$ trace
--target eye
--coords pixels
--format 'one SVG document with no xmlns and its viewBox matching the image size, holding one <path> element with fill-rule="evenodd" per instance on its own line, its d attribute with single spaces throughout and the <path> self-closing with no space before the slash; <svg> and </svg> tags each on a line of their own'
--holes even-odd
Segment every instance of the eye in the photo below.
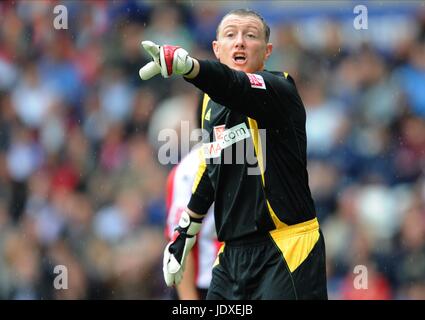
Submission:
<svg viewBox="0 0 425 320">
<path fill-rule="evenodd" d="M 227 38 L 228 37 L 233 37 L 234 33 L 233 32 L 229 32 L 225 34 Z"/>
<path fill-rule="evenodd" d="M 249 38 L 255 39 L 256 37 L 256 35 L 252 33 L 248 33 L 247 36 Z"/>
</svg>

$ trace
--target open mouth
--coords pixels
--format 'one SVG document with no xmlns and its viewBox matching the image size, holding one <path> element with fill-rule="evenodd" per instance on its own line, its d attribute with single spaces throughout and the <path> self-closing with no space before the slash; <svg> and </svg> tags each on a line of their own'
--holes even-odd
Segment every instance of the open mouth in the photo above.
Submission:
<svg viewBox="0 0 425 320">
<path fill-rule="evenodd" d="M 243 54 L 235 54 L 233 57 L 233 61 L 237 64 L 244 64 L 246 61 L 246 56 Z"/>
</svg>

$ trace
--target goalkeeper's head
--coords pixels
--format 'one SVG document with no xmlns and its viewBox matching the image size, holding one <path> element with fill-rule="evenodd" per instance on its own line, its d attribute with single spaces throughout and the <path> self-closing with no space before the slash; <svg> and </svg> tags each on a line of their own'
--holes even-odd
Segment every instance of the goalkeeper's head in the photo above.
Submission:
<svg viewBox="0 0 425 320">
<path fill-rule="evenodd" d="M 264 69 L 265 62 L 272 52 L 272 45 L 269 41 L 270 35 L 270 29 L 262 16 L 258 13 L 252 10 L 246 9 L 238 9 L 230 12 L 223 17 L 217 28 L 216 40 L 213 43 L 213 49 L 216 56 L 221 62 L 232 68 L 247 72 L 256 72 Z"/>
</svg>

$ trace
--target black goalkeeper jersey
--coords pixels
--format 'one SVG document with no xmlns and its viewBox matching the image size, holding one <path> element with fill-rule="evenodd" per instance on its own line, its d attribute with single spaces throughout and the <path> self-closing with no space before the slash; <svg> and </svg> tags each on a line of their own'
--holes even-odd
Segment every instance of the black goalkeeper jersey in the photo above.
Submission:
<svg viewBox="0 0 425 320">
<path fill-rule="evenodd" d="M 205 214 L 214 201 L 216 226 L 219 241 L 228 241 L 255 233 L 263 233 L 279 228 L 304 222 L 315 218 L 316 214 L 308 183 L 308 176 L 306 168 L 306 132 L 305 128 L 306 116 L 305 109 L 292 78 L 286 73 L 262 71 L 251 74 L 232 69 L 219 62 L 200 60 L 200 72 L 196 78 L 187 80 L 205 93 L 202 114 L 202 126 L 209 134 L 203 141 L 203 159 L 196 178 L 188 208 L 196 213 Z"/>
</svg>

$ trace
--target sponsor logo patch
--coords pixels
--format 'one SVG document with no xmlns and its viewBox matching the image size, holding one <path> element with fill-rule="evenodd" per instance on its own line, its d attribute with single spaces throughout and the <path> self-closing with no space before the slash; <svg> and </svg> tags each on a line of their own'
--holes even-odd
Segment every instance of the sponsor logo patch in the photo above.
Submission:
<svg viewBox="0 0 425 320">
<path fill-rule="evenodd" d="M 237 142 L 250 137 L 250 133 L 245 123 L 242 123 L 229 129 L 225 130 L 225 125 L 222 125 L 214 127 L 214 133 L 215 141 L 210 143 L 203 144 L 205 158 L 215 158 L 220 156 L 221 150 L 232 145 Z"/>
<path fill-rule="evenodd" d="M 260 75 L 248 73 L 246 73 L 250 81 L 251 85 L 252 88 L 263 89 L 265 90 L 266 88 L 265 82 L 262 76 Z"/>
<path fill-rule="evenodd" d="M 225 125 L 221 125 L 219 126 L 215 126 L 213 131 L 214 133 L 214 137 L 216 141 L 220 141 L 223 140 L 223 136 L 225 129 Z"/>
</svg>

